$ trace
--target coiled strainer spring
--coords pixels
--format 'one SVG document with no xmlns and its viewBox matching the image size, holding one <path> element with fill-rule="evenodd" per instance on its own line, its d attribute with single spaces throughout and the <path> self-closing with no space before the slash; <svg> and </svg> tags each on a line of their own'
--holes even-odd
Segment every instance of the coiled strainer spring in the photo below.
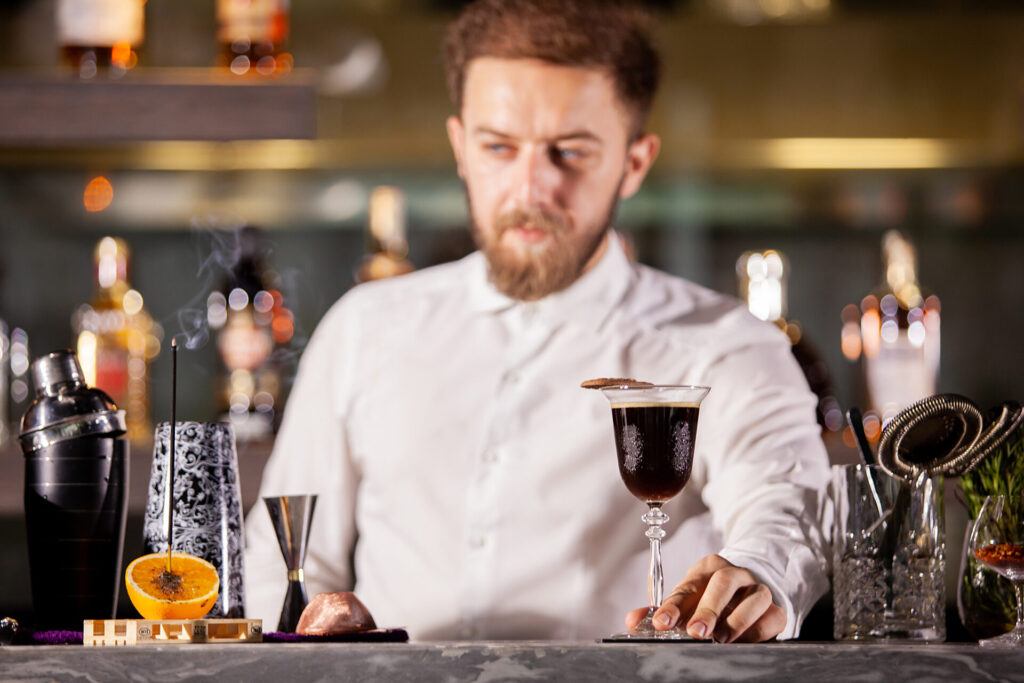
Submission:
<svg viewBox="0 0 1024 683">
<path fill-rule="evenodd" d="M 956 394 L 939 394 L 917 402 L 902 411 L 886 425 L 880 438 L 878 449 L 878 462 L 891 476 L 912 480 L 923 471 L 931 475 L 959 476 L 970 470 L 1014 433 L 1024 420 L 1024 410 L 1017 402 L 1007 401 L 984 415 L 970 399 Z"/>
</svg>

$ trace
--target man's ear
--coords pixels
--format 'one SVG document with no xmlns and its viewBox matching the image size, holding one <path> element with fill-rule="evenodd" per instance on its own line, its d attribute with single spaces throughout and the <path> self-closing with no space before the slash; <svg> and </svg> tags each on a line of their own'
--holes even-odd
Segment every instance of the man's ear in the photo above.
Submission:
<svg viewBox="0 0 1024 683">
<path fill-rule="evenodd" d="M 452 148 L 457 166 L 458 174 L 460 178 L 464 178 L 463 169 L 464 135 L 463 126 L 459 117 L 452 115 L 447 118 L 446 123 L 446 128 L 450 144 Z"/>
<path fill-rule="evenodd" d="M 626 166 L 620 190 L 620 197 L 624 199 L 633 196 L 640 188 L 648 172 L 658 155 L 661 144 L 660 138 L 654 134 L 645 134 L 634 141 L 628 146 L 626 161 Z"/>
</svg>

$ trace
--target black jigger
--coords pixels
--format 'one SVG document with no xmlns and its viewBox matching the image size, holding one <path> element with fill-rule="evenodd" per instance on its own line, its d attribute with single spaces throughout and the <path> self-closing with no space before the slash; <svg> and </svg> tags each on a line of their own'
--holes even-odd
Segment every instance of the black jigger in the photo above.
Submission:
<svg viewBox="0 0 1024 683">
<path fill-rule="evenodd" d="M 37 396 L 23 418 L 20 440 L 25 457 L 24 500 L 35 623 L 38 628 L 82 629 L 83 619 L 112 619 L 116 614 L 128 497 L 129 445 L 121 436 L 125 433 L 124 414 L 103 391 L 87 388 L 76 356 L 70 351 L 58 351 L 37 359 L 31 368 Z"/>
<path fill-rule="evenodd" d="M 291 496 L 263 497 L 288 570 L 288 586 L 278 626 L 279 632 L 294 632 L 303 611 L 308 603 L 303 574 L 303 568 L 312 518 L 317 498 L 316 494 Z"/>
</svg>

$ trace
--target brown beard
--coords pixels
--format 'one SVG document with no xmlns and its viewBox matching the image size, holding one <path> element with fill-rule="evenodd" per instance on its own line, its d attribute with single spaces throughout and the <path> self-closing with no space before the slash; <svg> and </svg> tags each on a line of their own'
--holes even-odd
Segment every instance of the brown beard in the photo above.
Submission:
<svg viewBox="0 0 1024 683">
<path fill-rule="evenodd" d="M 550 214 L 540 209 L 515 209 L 499 216 L 495 221 L 493 238 L 486 237 L 477 225 L 470 205 L 471 231 L 476 244 L 486 257 L 489 267 L 489 280 L 503 294 L 513 299 L 524 301 L 535 301 L 566 288 L 578 279 L 589 261 L 600 245 L 613 219 L 617 206 L 618 191 L 616 191 L 606 212 L 601 231 L 596 231 L 590 240 L 579 247 L 570 239 L 571 227 L 564 218 Z M 501 239 L 506 230 L 525 225 L 542 231 L 549 235 L 540 248 L 520 250 L 501 245 Z"/>
</svg>

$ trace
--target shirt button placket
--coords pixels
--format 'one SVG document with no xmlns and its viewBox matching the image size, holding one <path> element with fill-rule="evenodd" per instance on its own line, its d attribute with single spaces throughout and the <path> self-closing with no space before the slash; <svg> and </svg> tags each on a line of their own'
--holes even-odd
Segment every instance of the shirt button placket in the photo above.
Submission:
<svg viewBox="0 0 1024 683">
<path fill-rule="evenodd" d="M 519 394 L 524 380 L 521 365 L 529 357 L 533 342 L 530 332 L 531 322 L 535 322 L 535 307 L 531 306 L 522 310 L 505 359 L 504 371 L 500 376 L 495 405 L 485 444 L 478 454 L 473 481 L 467 497 L 468 524 L 466 531 L 467 580 L 463 589 L 464 616 L 459 633 L 471 634 L 463 637 L 479 637 L 482 632 L 478 618 L 492 607 L 501 588 L 493 583 L 499 556 L 499 531 L 496 520 L 500 518 L 500 494 L 501 479 L 499 467 L 507 461 L 507 443 L 510 431 L 518 421 Z"/>
<path fill-rule="evenodd" d="M 499 482 L 495 469 L 501 458 L 502 447 L 494 444 L 503 436 L 500 430 L 505 421 L 500 401 L 488 441 L 479 453 L 472 484 L 467 491 L 467 522 L 465 542 L 467 580 L 464 585 L 461 598 L 463 605 L 463 628 L 461 632 L 471 634 L 462 637 L 475 638 L 481 634 L 478 618 L 494 604 L 496 588 L 493 583 L 495 568 L 495 542 Z"/>
</svg>

